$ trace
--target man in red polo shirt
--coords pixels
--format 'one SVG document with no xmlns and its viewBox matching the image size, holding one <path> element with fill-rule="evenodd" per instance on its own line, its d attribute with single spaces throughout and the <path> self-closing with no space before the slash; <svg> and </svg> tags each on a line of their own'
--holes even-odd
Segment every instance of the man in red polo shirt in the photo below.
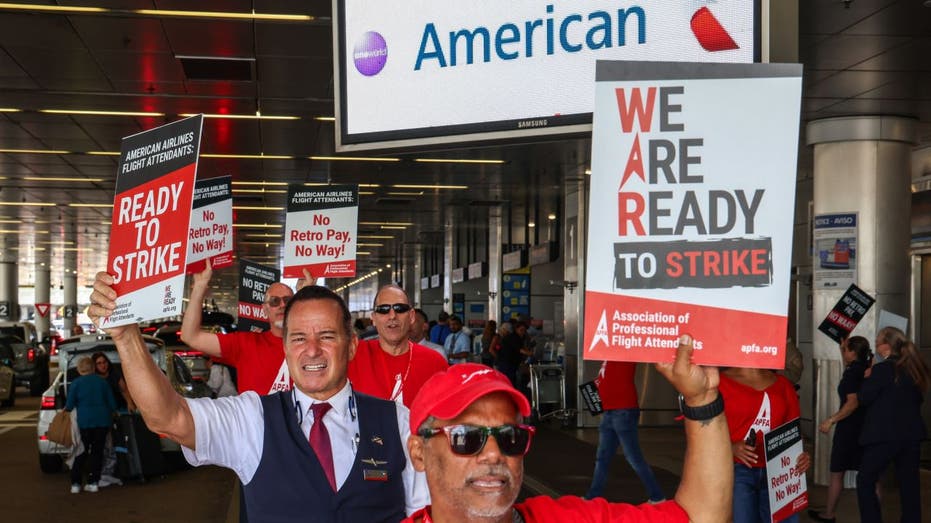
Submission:
<svg viewBox="0 0 931 523">
<path fill-rule="evenodd" d="M 201 330 L 202 312 L 200 305 L 204 300 L 212 273 L 209 260 L 205 270 L 192 275 L 192 286 L 187 307 L 182 318 L 181 339 L 185 344 L 212 357 L 219 358 L 237 369 L 237 384 L 239 393 L 251 390 L 263 396 L 278 391 L 291 390 L 291 381 L 285 358 L 282 327 L 286 305 L 293 295 L 292 288 L 282 283 L 274 283 L 266 291 L 263 307 L 270 324 L 270 329 L 262 332 L 233 332 L 222 335 Z"/>
<path fill-rule="evenodd" d="M 423 387 L 410 408 L 411 435 L 408 440 L 410 459 L 415 469 L 425 472 L 433 504 L 405 519 L 404 523 L 482 521 L 487 523 L 592 521 L 633 522 L 719 523 L 730 519 L 733 472 L 727 423 L 723 414 L 724 405 L 718 390 L 719 377 L 716 367 L 704 368 L 691 364 L 692 338 L 686 335 L 681 338 L 674 363 L 657 363 L 657 368 L 682 395 L 687 445 L 680 484 L 673 501 L 644 505 L 612 504 L 601 498 L 588 501 L 571 495 L 556 499 L 540 495 L 515 504 L 523 480 L 523 457 L 529 449 L 534 429 L 521 423 L 531 413 L 527 398 L 514 388 L 506 376 L 485 366 L 468 363 L 451 366 L 447 372 L 435 375 Z"/>
<path fill-rule="evenodd" d="M 405 291 L 394 283 L 381 288 L 375 297 L 372 320 L 379 336 L 374 340 L 359 340 L 355 356 L 349 365 L 348 376 L 353 387 L 359 391 L 380 398 L 392 400 L 409 407 L 420 388 L 433 374 L 446 370 L 448 366 L 447 360 L 433 350 L 410 341 L 409 334 L 414 321 L 415 312 Z"/>
</svg>

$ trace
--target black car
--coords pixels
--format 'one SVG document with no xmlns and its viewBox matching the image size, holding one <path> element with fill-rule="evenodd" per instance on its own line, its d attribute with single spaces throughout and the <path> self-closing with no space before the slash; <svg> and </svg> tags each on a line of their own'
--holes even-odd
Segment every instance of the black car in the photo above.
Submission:
<svg viewBox="0 0 931 523">
<path fill-rule="evenodd" d="M 15 402 L 15 384 L 14 380 L 15 374 L 12 368 L 15 355 L 12 347 L 6 339 L 0 339 L 0 407 L 12 407 Z"/>
<path fill-rule="evenodd" d="M 14 355 L 13 368 L 15 375 L 15 384 L 28 387 L 31 396 L 40 396 L 49 385 L 49 355 L 46 347 L 39 343 L 34 325 L 27 322 L 0 322 L 0 335 L 13 349 Z"/>
</svg>

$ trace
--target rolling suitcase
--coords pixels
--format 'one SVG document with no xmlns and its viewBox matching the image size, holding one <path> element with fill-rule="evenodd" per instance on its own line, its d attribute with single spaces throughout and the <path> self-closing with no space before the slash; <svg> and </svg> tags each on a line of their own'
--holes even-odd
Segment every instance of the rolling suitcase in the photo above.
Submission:
<svg viewBox="0 0 931 523">
<path fill-rule="evenodd" d="M 117 470 L 120 477 L 125 480 L 134 480 L 144 481 L 150 478 L 160 476 L 165 473 L 165 467 L 158 435 L 150 431 L 139 414 L 120 414 L 115 423 L 113 433 L 113 443 L 117 458 Z"/>
</svg>

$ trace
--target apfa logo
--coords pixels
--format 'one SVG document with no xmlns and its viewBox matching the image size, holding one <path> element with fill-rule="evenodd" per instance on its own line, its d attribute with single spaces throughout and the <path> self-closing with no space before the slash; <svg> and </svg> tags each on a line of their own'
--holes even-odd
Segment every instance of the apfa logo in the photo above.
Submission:
<svg viewBox="0 0 931 523">
<path fill-rule="evenodd" d="M 596 328 L 595 333 L 589 348 L 588 351 L 593 350 L 596 344 L 601 341 L 606 345 L 610 346 L 608 338 L 608 332 L 606 316 L 606 311 L 603 310 L 601 317 Z"/>
<path fill-rule="evenodd" d="M 372 31 L 368 31 L 357 40 L 353 50 L 353 58 L 356 69 L 362 74 L 366 76 L 373 76 L 379 73 L 385 66 L 387 59 L 387 46 L 384 37 L 379 33 Z"/>
<path fill-rule="evenodd" d="M 702 48 L 710 52 L 733 50 L 739 47 L 726 30 L 720 23 L 713 13 L 705 6 L 697 10 L 692 16 L 690 23 L 691 29 Z"/>
</svg>

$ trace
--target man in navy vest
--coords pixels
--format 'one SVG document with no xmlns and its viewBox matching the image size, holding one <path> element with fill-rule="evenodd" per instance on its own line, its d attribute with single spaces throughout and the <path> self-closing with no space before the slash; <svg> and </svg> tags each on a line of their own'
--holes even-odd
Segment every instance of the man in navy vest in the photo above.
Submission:
<svg viewBox="0 0 931 523">
<path fill-rule="evenodd" d="M 283 328 L 286 359 L 294 386 L 292 390 L 264 396 L 251 392 L 222 399 L 186 399 L 177 394 L 148 354 L 136 324 L 107 330 L 117 345 L 128 386 L 149 428 L 181 443 L 186 458 L 192 465 L 217 464 L 234 470 L 243 483 L 250 523 L 296 521 L 329 522 L 396 522 L 430 502 L 423 475 L 412 470 L 405 444 L 409 435 L 409 410 L 402 405 L 354 392 L 346 376 L 348 362 L 354 355 L 357 339 L 351 327 L 351 316 L 341 297 L 321 286 L 302 287 L 286 306 Z M 97 274 L 88 315 L 97 323 L 115 309 L 116 292 L 112 288 L 113 277 L 103 272 Z"/>
</svg>

